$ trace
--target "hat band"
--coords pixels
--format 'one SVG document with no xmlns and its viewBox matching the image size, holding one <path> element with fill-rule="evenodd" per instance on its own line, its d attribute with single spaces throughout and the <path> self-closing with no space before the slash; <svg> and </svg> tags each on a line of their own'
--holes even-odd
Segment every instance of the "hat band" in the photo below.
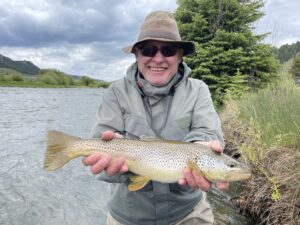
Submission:
<svg viewBox="0 0 300 225">
<path fill-rule="evenodd" d="M 166 39 L 172 41 L 181 41 L 180 35 L 179 37 L 178 34 L 172 32 L 164 31 L 157 31 L 149 30 L 147 31 L 143 31 L 139 36 L 138 40 L 140 41 L 148 39 L 162 39 L 160 38 Z"/>
</svg>

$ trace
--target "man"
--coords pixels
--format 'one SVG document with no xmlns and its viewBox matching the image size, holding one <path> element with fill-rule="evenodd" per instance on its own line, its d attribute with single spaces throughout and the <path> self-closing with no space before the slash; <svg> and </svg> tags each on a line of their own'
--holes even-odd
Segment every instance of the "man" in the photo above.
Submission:
<svg viewBox="0 0 300 225">
<path fill-rule="evenodd" d="M 176 22 L 171 13 L 162 11 L 156 11 L 149 14 L 142 25 L 137 43 L 123 49 L 127 53 L 134 53 L 137 61 L 128 68 L 126 77 L 112 84 L 105 93 L 98 114 L 99 119 L 94 129 L 93 136 L 109 140 L 113 138 L 124 138 L 127 134 L 137 136 L 154 136 L 165 139 L 201 143 L 208 145 L 217 152 L 222 152 L 223 141 L 219 118 L 213 106 L 208 87 L 202 81 L 189 78 L 191 71 L 183 61 L 183 56 L 193 54 L 195 50 L 193 42 L 182 41 L 177 26 Z M 122 157 L 113 159 L 110 155 L 101 156 L 94 154 L 83 159 L 84 165 L 91 166 L 92 173 L 99 174 L 99 179 L 107 182 L 114 183 L 110 200 L 108 204 L 108 215 L 107 224 L 112 225 L 163 225 L 174 224 L 178 225 L 191 224 L 202 224 L 209 225 L 213 224 L 212 210 L 206 200 L 205 191 L 209 190 L 212 184 L 205 179 L 187 168 L 183 172 L 183 178 L 172 184 L 165 184 L 152 181 L 141 190 L 134 192 L 129 192 L 127 188 L 128 179 L 131 174 Z M 228 183 L 220 183 L 216 185 L 222 189 L 227 187 Z"/>
</svg>

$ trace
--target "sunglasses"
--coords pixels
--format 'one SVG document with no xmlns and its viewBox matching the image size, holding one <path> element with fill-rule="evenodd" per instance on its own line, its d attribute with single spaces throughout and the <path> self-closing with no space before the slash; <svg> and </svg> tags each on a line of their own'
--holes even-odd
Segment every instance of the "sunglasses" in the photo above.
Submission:
<svg viewBox="0 0 300 225">
<path fill-rule="evenodd" d="M 154 57 L 157 53 L 159 50 L 163 56 L 166 57 L 170 57 L 176 55 L 178 49 L 178 45 L 172 44 L 168 45 L 166 45 L 159 48 L 155 46 L 150 45 L 146 45 L 139 47 L 137 48 L 139 48 L 142 55 L 148 57 Z"/>
</svg>

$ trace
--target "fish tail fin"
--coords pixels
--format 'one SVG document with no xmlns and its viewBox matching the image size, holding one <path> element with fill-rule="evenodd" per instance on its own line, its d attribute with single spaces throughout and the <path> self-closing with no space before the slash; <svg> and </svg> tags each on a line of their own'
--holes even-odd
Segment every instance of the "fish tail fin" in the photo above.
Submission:
<svg viewBox="0 0 300 225">
<path fill-rule="evenodd" d="M 60 168 L 70 161 L 70 160 L 75 157 L 71 157 L 68 153 L 68 143 L 72 142 L 77 139 L 81 139 L 80 138 L 68 135 L 64 133 L 58 131 L 50 130 L 47 134 L 47 147 L 45 155 L 44 164 L 44 169 L 47 171 L 52 171 Z"/>
</svg>

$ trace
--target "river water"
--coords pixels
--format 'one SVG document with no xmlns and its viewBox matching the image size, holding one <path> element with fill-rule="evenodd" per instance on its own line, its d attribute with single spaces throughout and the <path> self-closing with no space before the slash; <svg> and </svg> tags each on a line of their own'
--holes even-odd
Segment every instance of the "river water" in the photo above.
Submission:
<svg viewBox="0 0 300 225">
<path fill-rule="evenodd" d="M 93 224 L 105 225 L 106 205 L 109 194 L 109 184 L 96 180 L 87 168 L 82 165 L 80 158 L 73 160 L 67 165 L 61 169 L 51 173 L 43 171 L 43 160 L 45 148 L 45 138 L 47 129 L 54 129 L 85 138 L 89 138 L 91 128 L 95 119 L 96 113 L 101 101 L 101 97 L 104 91 L 103 89 L 50 89 L 28 88 L 6 88 L 0 87 L 0 206 L 0 225 L 86 225 Z M 239 214 L 229 200 L 235 191 L 228 193 L 215 190 L 209 192 L 209 200 L 212 205 L 217 225 L 251 225 L 251 221 Z"/>
</svg>

